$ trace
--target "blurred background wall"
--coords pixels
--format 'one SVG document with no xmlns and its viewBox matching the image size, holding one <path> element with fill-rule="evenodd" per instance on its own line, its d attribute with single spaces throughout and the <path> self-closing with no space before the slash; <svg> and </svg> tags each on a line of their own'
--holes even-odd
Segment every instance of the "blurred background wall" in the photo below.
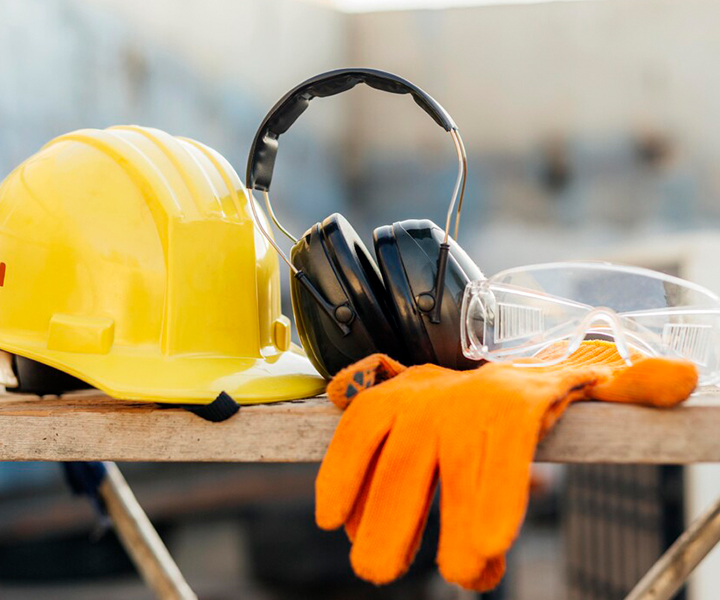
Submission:
<svg viewBox="0 0 720 600">
<path fill-rule="evenodd" d="M 720 50 L 720 36 L 717 29 L 720 5 L 704 0 L 606 0 L 362 14 L 351 19 L 353 61 L 402 73 L 434 94 L 452 114 L 463 133 L 471 163 L 467 210 L 462 230 L 466 244 L 486 271 L 539 260 L 577 257 L 588 252 L 587 248 L 657 233 L 712 226 L 720 220 L 720 178 L 716 166 L 720 161 L 720 75 L 711 63 Z M 374 93 L 353 96 L 355 120 L 349 137 L 357 148 L 358 163 L 355 171 L 365 193 L 358 191 L 375 210 L 390 203 L 389 218 L 412 214 L 430 214 L 439 220 L 451 183 L 452 147 L 418 110 L 414 111 L 401 101 L 392 103 Z"/>
<path fill-rule="evenodd" d="M 462 229 L 463 240 L 487 272 L 527 261 L 574 257 L 645 235 L 708 227 L 720 222 L 720 177 L 714 167 L 720 159 L 720 76 L 710 63 L 720 50 L 716 24 L 720 9 L 712 0 L 605 0 L 348 14 L 335 10 L 329 1 L 255 0 L 3 0 L 0 9 L 0 170 L 2 176 L 53 136 L 72 129 L 135 122 L 194 137 L 224 153 L 242 174 L 253 131 L 272 104 L 291 86 L 320 71 L 350 65 L 366 65 L 398 72 L 426 89 L 450 110 L 464 135 L 471 163 L 467 207 Z M 374 226 L 409 216 L 427 216 L 441 222 L 456 168 L 450 139 L 407 99 L 359 88 L 346 96 L 317 101 L 282 141 L 273 189 L 277 211 L 297 233 L 335 209 L 356 217 L 367 238 Z"/>
<path fill-rule="evenodd" d="M 321 4 L 282 0 L 151 0 L 2 0 L 0 7 L 0 141 L 0 173 L 2 177 L 52 137 L 74 129 L 128 123 L 147 125 L 198 139 L 222 152 L 243 175 L 247 150 L 261 118 L 287 88 L 317 72 L 347 65 L 350 60 L 346 51 L 347 16 Z M 309 203 L 329 211 L 344 184 L 341 170 L 337 168 L 337 146 L 341 144 L 344 99 L 324 105 L 322 114 L 308 115 L 293 131 L 280 159 L 285 181 L 277 183 L 278 193 L 291 181 L 297 204 L 308 203 L 308 190 L 316 178 L 322 181 Z"/>
</svg>

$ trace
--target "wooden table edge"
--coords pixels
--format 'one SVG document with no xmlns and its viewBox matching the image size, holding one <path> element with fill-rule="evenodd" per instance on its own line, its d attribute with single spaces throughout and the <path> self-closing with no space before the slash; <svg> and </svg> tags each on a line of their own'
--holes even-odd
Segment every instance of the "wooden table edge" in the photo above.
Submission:
<svg viewBox="0 0 720 600">
<path fill-rule="evenodd" d="M 222 423 L 209 423 L 180 408 L 164 408 L 157 404 L 113 400 L 95 390 L 58 397 L 40 397 L 5 394 L 0 397 L 0 461 L 23 461 L 103 460 L 153 462 L 313 462 L 321 460 L 342 412 L 323 397 L 297 401 L 243 406 L 237 415 Z M 687 404 L 671 409 L 658 409 L 629 405 L 588 402 L 573 405 L 538 448 L 535 460 L 545 462 L 581 463 L 685 464 L 720 461 L 720 391 L 713 389 L 694 396 Z"/>
</svg>

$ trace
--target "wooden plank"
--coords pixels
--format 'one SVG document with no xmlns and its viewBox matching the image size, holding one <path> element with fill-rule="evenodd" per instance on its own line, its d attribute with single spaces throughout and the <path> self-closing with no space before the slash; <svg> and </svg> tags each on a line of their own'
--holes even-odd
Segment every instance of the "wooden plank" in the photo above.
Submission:
<svg viewBox="0 0 720 600">
<path fill-rule="evenodd" d="M 0 460 L 55 461 L 76 460 L 232 462 L 312 462 L 321 460 L 341 413 L 323 397 L 302 401 L 243 407 L 238 415 L 223 423 L 208 423 L 184 410 L 156 405 L 113 400 L 97 392 L 87 391 L 57 398 L 10 395 L 0 396 Z M 545 462 L 678 464 L 720 461 L 720 390 L 710 389 L 696 395 L 687 404 L 671 410 L 599 403 L 582 403 L 572 406 L 550 435 L 540 445 L 536 460 Z"/>
</svg>

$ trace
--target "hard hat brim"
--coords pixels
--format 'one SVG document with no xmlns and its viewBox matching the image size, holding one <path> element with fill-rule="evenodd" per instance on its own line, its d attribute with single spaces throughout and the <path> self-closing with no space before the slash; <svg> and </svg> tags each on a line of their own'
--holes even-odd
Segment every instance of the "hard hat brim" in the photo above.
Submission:
<svg viewBox="0 0 720 600">
<path fill-rule="evenodd" d="M 268 403 L 312 397 L 324 392 L 326 383 L 313 367 L 300 348 L 293 344 L 290 350 L 262 358 L 246 358 L 200 355 L 165 356 L 148 349 L 114 347 L 108 354 L 90 354 L 48 350 L 40 340 L 37 344 L 28 343 L 27 338 L 12 340 L 4 336 L 0 338 L 1 349 L 48 365 L 73 375 L 115 398 L 119 399 L 179 404 L 208 404 L 224 391 L 240 404 Z"/>
</svg>

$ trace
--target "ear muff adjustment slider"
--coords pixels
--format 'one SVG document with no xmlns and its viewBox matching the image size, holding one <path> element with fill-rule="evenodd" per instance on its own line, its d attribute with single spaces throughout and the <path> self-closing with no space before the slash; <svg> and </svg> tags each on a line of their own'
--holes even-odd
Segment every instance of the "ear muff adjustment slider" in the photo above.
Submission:
<svg viewBox="0 0 720 600">
<path fill-rule="evenodd" d="M 337 321 L 341 323 L 347 324 L 351 322 L 354 318 L 354 314 L 351 308 L 346 303 L 335 308 L 334 314 Z"/>
<path fill-rule="evenodd" d="M 350 329 L 347 325 L 353 321 L 355 315 L 352 309 L 347 303 L 335 306 L 328 302 L 318 290 L 312 284 L 303 271 L 299 270 L 294 275 L 295 277 L 311 295 L 324 312 L 337 326 L 345 336 L 350 335 Z"/>
<path fill-rule="evenodd" d="M 433 293 L 429 292 L 421 294 L 417 296 L 416 301 L 418 307 L 421 312 L 428 313 L 434 309 L 435 305 L 435 299 Z"/>
</svg>

